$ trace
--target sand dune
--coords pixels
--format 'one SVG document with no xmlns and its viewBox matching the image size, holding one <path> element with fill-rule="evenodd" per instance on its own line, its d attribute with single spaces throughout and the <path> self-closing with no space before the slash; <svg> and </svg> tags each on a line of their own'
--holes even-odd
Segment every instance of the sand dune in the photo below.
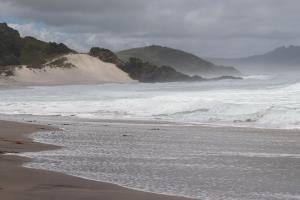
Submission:
<svg viewBox="0 0 300 200">
<path fill-rule="evenodd" d="M 80 84 L 115 83 L 126 83 L 135 82 L 128 75 L 113 64 L 107 63 L 102 61 L 97 58 L 84 54 L 70 54 L 56 59 L 64 59 L 64 64 L 68 64 L 73 67 L 54 67 L 49 64 L 50 62 L 41 68 L 28 68 L 26 65 L 16 69 L 15 75 L 10 78 L 14 81 L 28 85 L 49 85 L 72 84 Z"/>
</svg>

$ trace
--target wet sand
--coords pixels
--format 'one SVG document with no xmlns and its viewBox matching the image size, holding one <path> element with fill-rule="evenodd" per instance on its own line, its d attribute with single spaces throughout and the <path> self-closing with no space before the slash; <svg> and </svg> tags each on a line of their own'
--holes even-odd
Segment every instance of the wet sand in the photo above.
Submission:
<svg viewBox="0 0 300 200">
<path fill-rule="evenodd" d="M 143 192 L 132 190 L 111 184 L 91 181 L 62 174 L 58 173 L 41 170 L 29 169 L 22 167 L 22 163 L 30 161 L 28 159 L 18 156 L 4 155 L 6 153 L 13 153 L 30 152 L 48 150 L 58 148 L 58 147 L 33 142 L 28 136 L 31 133 L 39 131 L 54 131 L 57 129 L 45 126 L 10 122 L 4 121 L 0 121 L 0 194 L 1 200 L 62 200 L 60 199 L 69 200 L 85 199 L 110 200 L 185 200 L 185 198 L 161 195 Z"/>
</svg>

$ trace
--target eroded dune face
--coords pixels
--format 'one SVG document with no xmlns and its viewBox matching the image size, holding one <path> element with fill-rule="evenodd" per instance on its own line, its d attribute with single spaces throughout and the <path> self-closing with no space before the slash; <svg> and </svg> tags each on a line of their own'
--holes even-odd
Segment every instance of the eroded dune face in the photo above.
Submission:
<svg viewBox="0 0 300 200">
<path fill-rule="evenodd" d="M 11 77 L 14 81 L 25 84 L 42 85 L 50 85 L 73 84 L 89 84 L 112 83 L 126 83 L 135 82 L 128 75 L 113 64 L 108 63 L 104 62 L 97 58 L 84 54 L 70 54 L 56 59 L 62 59 L 61 67 L 59 64 L 54 66 L 49 63 L 41 68 L 31 68 L 24 66 L 20 67 L 15 70 L 15 76 Z"/>
</svg>

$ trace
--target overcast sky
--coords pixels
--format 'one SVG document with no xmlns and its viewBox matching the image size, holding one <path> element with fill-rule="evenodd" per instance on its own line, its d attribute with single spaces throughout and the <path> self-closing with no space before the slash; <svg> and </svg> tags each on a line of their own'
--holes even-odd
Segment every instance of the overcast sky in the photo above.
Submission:
<svg viewBox="0 0 300 200">
<path fill-rule="evenodd" d="M 191 52 L 203 57 L 236 57 L 262 53 L 277 47 L 291 44 L 300 45 L 300 0 L 0 0 L 0 20 L 8 23 L 18 29 L 22 35 L 31 35 L 49 41 L 63 42 L 80 51 L 85 51 L 93 46 L 99 46 L 116 50 L 147 45 L 156 44 L 178 48 Z"/>
</svg>

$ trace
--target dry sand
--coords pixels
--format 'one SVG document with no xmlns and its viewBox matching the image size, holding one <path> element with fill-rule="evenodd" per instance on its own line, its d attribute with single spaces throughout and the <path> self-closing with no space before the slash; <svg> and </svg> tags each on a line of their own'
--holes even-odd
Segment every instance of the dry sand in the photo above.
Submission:
<svg viewBox="0 0 300 200">
<path fill-rule="evenodd" d="M 16 156 L 3 155 L 5 153 L 14 152 L 12 153 L 35 151 L 54 149 L 58 147 L 33 142 L 32 140 L 27 137 L 30 134 L 37 131 L 56 130 L 53 128 L 44 126 L 18 123 L 12 122 L 0 121 L 0 199 L 3 200 L 75 200 L 90 200 L 103 200 L 160 200 L 185 200 L 185 198 L 175 197 L 148 193 L 132 190 L 111 184 L 85 180 L 83 179 L 70 176 L 58 173 L 32 169 L 22 168 L 22 163 L 30 161 L 28 159 Z"/>
<path fill-rule="evenodd" d="M 59 85 L 82 84 L 90 84 L 113 83 L 128 83 L 137 82 L 130 78 L 128 74 L 123 71 L 113 64 L 104 62 L 99 59 L 95 57 L 90 56 L 86 54 L 69 54 L 56 59 L 64 58 L 67 60 L 63 63 L 70 64 L 75 67 L 66 68 L 60 67 L 62 68 L 47 66 L 41 69 L 30 69 L 25 66 L 18 68 L 15 72 L 15 76 L 11 77 L 11 82 L 13 82 L 25 85 Z"/>
</svg>

